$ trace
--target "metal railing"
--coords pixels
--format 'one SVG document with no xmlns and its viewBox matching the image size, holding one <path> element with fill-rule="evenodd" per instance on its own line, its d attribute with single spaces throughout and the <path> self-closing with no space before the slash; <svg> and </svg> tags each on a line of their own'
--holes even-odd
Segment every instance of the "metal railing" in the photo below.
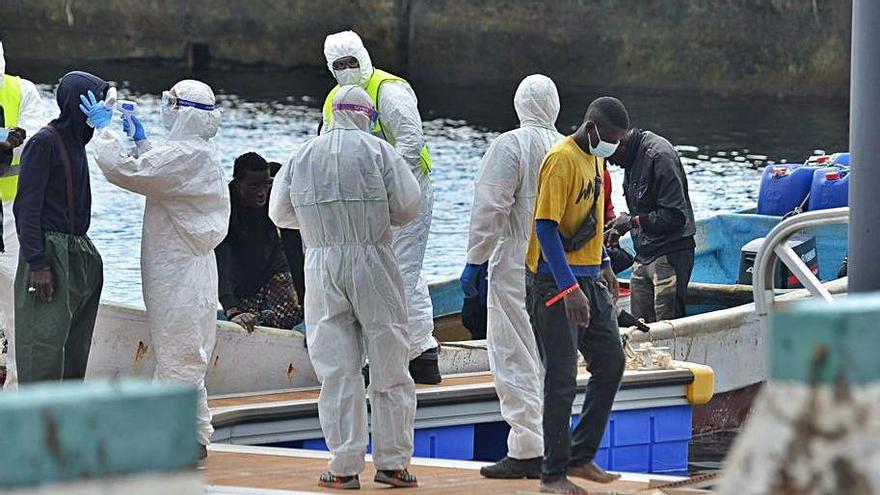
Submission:
<svg viewBox="0 0 880 495">
<path fill-rule="evenodd" d="M 806 212 L 784 219 L 770 231 L 756 256 L 754 267 L 753 292 L 757 314 L 763 319 L 773 307 L 775 294 L 774 284 L 776 261 L 780 260 L 809 292 L 812 296 L 820 298 L 827 302 L 832 302 L 832 295 L 801 259 L 797 253 L 787 244 L 788 239 L 803 229 L 838 224 L 849 223 L 849 207 Z"/>
</svg>

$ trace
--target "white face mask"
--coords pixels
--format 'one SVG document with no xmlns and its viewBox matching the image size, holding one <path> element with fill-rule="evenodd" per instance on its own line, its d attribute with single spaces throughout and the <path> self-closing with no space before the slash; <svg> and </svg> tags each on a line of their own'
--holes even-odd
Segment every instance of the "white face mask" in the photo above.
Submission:
<svg viewBox="0 0 880 495">
<path fill-rule="evenodd" d="M 588 141 L 591 154 L 598 157 L 607 158 L 613 155 L 619 146 L 619 141 L 614 143 L 606 142 L 602 140 L 597 127 L 595 127 L 597 137 L 599 141 L 596 147 L 594 148 L 588 135 Z"/>
<path fill-rule="evenodd" d="M 334 75 L 336 79 L 340 86 L 351 85 L 359 85 L 361 75 L 360 68 L 349 68 L 345 69 L 339 70 L 334 70 Z"/>
<path fill-rule="evenodd" d="M 177 119 L 178 115 L 178 109 L 169 108 L 164 105 L 160 105 L 160 109 L 161 121 L 166 130 L 170 131 L 173 127 Z"/>
</svg>

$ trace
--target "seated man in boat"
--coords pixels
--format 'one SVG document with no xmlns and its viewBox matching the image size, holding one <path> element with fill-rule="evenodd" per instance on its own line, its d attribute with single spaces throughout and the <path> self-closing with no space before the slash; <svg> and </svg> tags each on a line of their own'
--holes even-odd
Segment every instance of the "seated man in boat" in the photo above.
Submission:
<svg viewBox="0 0 880 495">
<path fill-rule="evenodd" d="M 542 75 L 530 75 L 521 82 L 514 95 L 514 106 L 520 121 L 519 128 L 500 135 L 488 149 L 482 160 L 476 177 L 474 199 L 470 223 L 467 265 L 461 276 L 462 289 L 467 297 L 475 297 L 483 264 L 488 263 L 489 277 L 486 320 L 489 358 L 503 417 L 511 426 L 508 441 L 508 453 L 500 462 L 481 468 L 481 475 L 491 478 L 539 478 L 544 450 L 541 422 L 542 409 L 541 384 L 542 365 L 525 304 L 525 256 L 532 227 L 532 215 L 537 186 L 538 171 L 546 154 L 563 136 L 556 131 L 555 124 L 560 107 L 556 86 L 550 78 Z"/>
<path fill-rule="evenodd" d="M 219 300 L 228 319 L 251 332 L 256 325 L 287 329 L 291 329 L 302 321 L 302 311 L 294 289 L 292 278 L 278 230 L 269 217 L 268 210 L 268 199 L 271 183 L 269 163 L 257 153 L 250 152 L 237 157 L 234 163 L 233 178 L 229 185 L 231 211 L 227 236 L 215 250 L 219 282 Z"/>
<path fill-rule="evenodd" d="M 625 133 L 615 153 L 609 158 L 610 162 L 623 168 L 625 172 L 623 188 L 629 213 L 621 213 L 614 221 L 606 239 L 607 245 L 614 245 L 621 235 L 631 232 L 636 255 L 631 278 L 631 306 L 633 315 L 648 322 L 685 317 L 687 289 L 694 263 L 695 245 L 694 236 L 696 231 L 686 175 L 677 152 L 668 140 L 651 132 L 636 128 L 628 129 L 613 127 L 611 131 Z"/>
<path fill-rule="evenodd" d="M 359 475 L 364 469 L 368 437 L 364 382 L 361 373 L 366 354 L 370 362 L 370 395 L 373 457 L 377 471 L 374 481 L 397 487 L 416 487 L 417 479 L 407 470 L 413 451 L 413 423 L 415 411 L 415 385 L 408 369 L 410 347 L 403 281 L 393 247 L 392 226 L 403 225 L 417 217 L 421 208 L 420 187 L 405 160 L 390 144 L 368 133 L 378 115 L 368 94 L 359 86 L 343 86 L 335 92 L 332 102 L 332 120 L 329 131 L 305 143 L 275 179 L 270 197 L 269 217 L 281 228 L 300 229 L 305 248 L 307 297 L 305 307 L 309 356 L 322 388 L 318 403 L 320 423 L 331 455 L 328 471 L 321 475 L 318 486 L 340 489 L 359 489 Z"/>
<path fill-rule="evenodd" d="M 619 140 L 628 126 L 628 116 L 616 99 L 603 96 L 591 103 L 581 126 L 574 133 L 555 144 L 544 159 L 538 178 L 534 214 L 534 225 L 527 251 L 527 308 L 545 370 L 543 397 L 543 426 L 544 454 L 541 475 L 541 491 L 553 493 L 588 493 L 567 479 L 572 476 L 603 483 L 613 482 L 618 476 L 606 472 L 594 462 L 623 372 L 625 361 L 610 287 L 614 288 L 610 263 L 603 250 L 604 201 L 601 200 L 604 159 L 613 154 Z M 578 351 L 582 354 L 591 373 L 580 419 L 574 430 L 570 430 L 571 411 L 577 388 Z"/>
</svg>

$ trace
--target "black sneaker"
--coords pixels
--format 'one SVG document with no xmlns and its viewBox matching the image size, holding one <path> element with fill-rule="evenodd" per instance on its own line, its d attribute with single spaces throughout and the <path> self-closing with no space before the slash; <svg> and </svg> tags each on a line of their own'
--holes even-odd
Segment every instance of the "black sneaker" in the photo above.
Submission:
<svg viewBox="0 0 880 495">
<path fill-rule="evenodd" d="M 529 459 L 517 459 L 505 456 L 504 458 L 492 465 L 481 467 L 480 474 L 484 477 L 494 479 L 540 479 L 541 475 L 542 458 L 538 457 Z"/>
<path fill-rule="evenodd" d="M 415 383 L 420 384 L 427 384 L 432 385 L 441 383 L 442 379 L 439 370 L 439 349 L 435 347 L 427 350 L 417 357 L 409 362 L 409 371 Z"/>
</svg>

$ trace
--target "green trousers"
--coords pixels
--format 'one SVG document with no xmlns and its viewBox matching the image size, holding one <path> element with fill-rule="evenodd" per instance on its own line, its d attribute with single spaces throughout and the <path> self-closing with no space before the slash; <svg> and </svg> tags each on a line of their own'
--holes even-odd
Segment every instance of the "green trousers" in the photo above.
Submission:
<svg viewBox="0 0 880 495">
<path fill-rule="evenodd" d="M 44 236 L 46 254 L 53 277 L 54 295 L 50 302 L 44 302 L 28 291 L 30 280 L 30 270 L 24 258 L 20 256 L 14 287 L 15 309 L 15 349 L 19 383 L 68 379 L 82 379 L 85 375 L 103 282 L 103 270 L 102 259 L 91 241 L 85 236 L 75 236 L 47 231 Z"/>
</svg>

